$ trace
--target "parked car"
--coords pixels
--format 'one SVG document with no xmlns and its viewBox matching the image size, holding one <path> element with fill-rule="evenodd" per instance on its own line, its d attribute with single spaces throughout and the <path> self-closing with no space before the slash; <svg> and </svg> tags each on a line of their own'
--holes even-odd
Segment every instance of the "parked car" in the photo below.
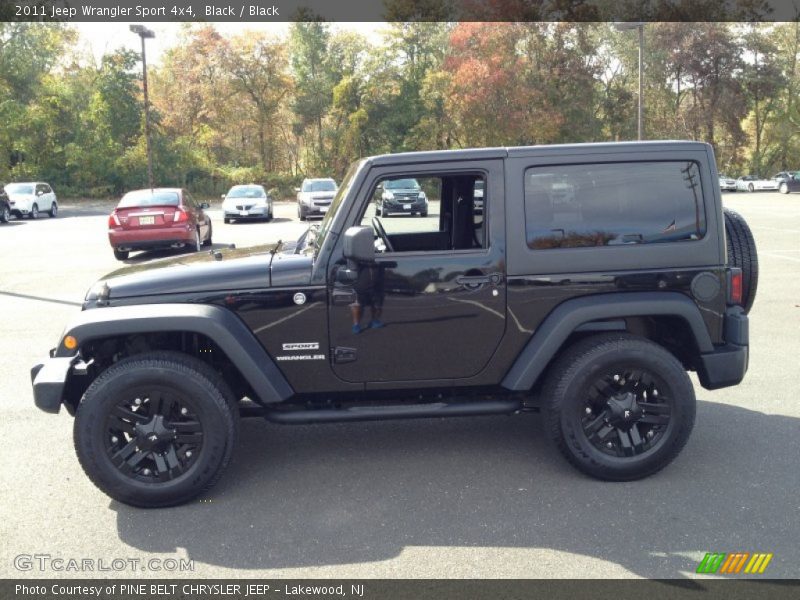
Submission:
<svg viewBox="0 0 800 600">
<path fill-rule="evenodd" d="M 11 213 L 20 218 L 27 216 L 32 219 L 37 219 L 44 211 L 51 217 L 56 217 L 58 213 L 57 197 L 50 185 L 42 182 L 19 182 L 6 185 L 5 190 L 9 198 Z"/>
<path fill-rule="evenodd" d="M 273 200 L 263 186 L 254 184 L 235 185 L 224 195 L 222 204 L 224 223 L 248 219 L 262 219 L 271 220 L 273 216 Z"/>
<path fill-rule="evenodd" d="M 781 193 L 786 194 L 800 191 L 800 171 L 796 172 L 782 172 L 777 174 L 774 178 L 778 183 L 778 188 Z"/>
<path fill-rule="evenodd" d="M 719 183 L 721 191 L 737 191 L 737 184 L 736 180 L 723 174 L 719 174 Z"/>
<path fill-rule="evenodd" d="M 300 188 L 296 188 L 298 217 L 301 221 L 305 221 L 309 216 L 323 216 L 327 211 L 338 190 L 336 182 L 331 178 L 307 178 L 303 180 Z"/>
<path fill-rule="evenodd" d="M 45 359 L 31 368 L 34 405 L 53 414 L 63 406 L 75 417 L 72 439 L 82 468 L 98 488 L 120 502 L 147 508 L 188 502 L 217 482 L 233 454 L 242 417 L 259 417 L 285 424 L 542 412 L 542 432 L 582 472 L 603 480 L 629 481 L 646 477 L 667 466 L 687 443 L 695 421 L 697 393 L 687 371 L 697 372 L 698 385 L 710 390 L 739 385 L 747 372 L 749 351 L 748 314 L 756 293 L 758 265 L 755 241 L 743 217 L 722 207 L 717 191 L 685 183 L 710 179 L 716 170 L 712 146 L 695 142 L 644 142 L 418 152 L 365 158 L 353 165 L 320 228 L 312 228 L 284 248 L 222 251 L 222 260 L 201 256 L 191 266 L 158 263 L 111 274 L 95 283 Z M 370 210 L 379 181 L 411 179 L 421 174 L 440 183 L 440 216 L 433 231 L 406 220 L 387 230 Z M 478 177 L 486 180 L 485 225 L 478 232 L 469 210 L 459 210 Z M 580 190 L 576 201 L 553 203 L 553 185 Z M 705 421 L 702 446 L 733 432 L 714 430 L 715 422 Z M 68 440 L 55 438 L 47 452 L 62 457 Z M 696 467 L 686 460 L 676 477 L 692 476 Z M 704 470 L 715 455 L 698 454 Z M 259 453 L 248 453 L 244 460 L 261 461 Z"/>
<path fill-rule="evenodd" d="M 6 223 L 10 220 L 11 214 L 9 199 L 4 189 L 4 185 L 0 182 L 0 222 Z"/>
<path fill-rule="evenodd" d="M 121 260 L 127 259 L 131 251 L 186 247 L 199 251 L 202 245 L 212 245 L 212 226 L 210 218 L 204 211 L 209 205 L 205 203 L 197 204 L 186 190 L 178 188 L 156 188 L 131 191 L 124 195 L 108 220 L 108 237 L 116 259 Z"/>
<path fill-rule="evenodd" d="M 739 177 L 736 181 L 736 187 L 738 191 L 748 191 L 750 192 L 766 190 L 778 190 L 778 183 L 773 179 L 766 179 L 760 178 L 754 175 L 749 175 L 747 176 Z"/>
<path fill-rule="evenodd" d="M 418 214 L 423 217 L 428 216 L 428 200 L 425 193 L 416 179 L 412 178 L 402 178 L 398 179 L 388 179 L 384 181 L 376 197 L 375 215 L 380 216 L 389 216 L 393 213 L 412 214 Z"/>
<path fill-rule="evenodd" d="M 474 184 L 473 197 L 473 209 L 475 214 L 482 214 L 484 206 L 485 182 L 483 179 L 477 179 Z"/>
</svg>

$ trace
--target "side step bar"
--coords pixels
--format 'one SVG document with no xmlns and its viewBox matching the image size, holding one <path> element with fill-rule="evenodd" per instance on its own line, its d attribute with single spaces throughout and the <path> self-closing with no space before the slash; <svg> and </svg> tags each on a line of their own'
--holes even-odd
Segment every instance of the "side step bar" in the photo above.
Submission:
<svg viewBox="0 0 800 600">
<path fill-rule="evenodd" d="M 483 401 L 448 403 L 439 402 L 433 403 L 404 405 L 356 406 L 343 409 L 303 409 L 295 410 L 265 409 L 260 415 L 272 422 L 284 424 L 300 424 L 380 420 L 411 418 L 470 416 L 498 414 L 508 414 L 523 410 L 523 403 L 519 400 L 487 400 Z"/>
</svg>

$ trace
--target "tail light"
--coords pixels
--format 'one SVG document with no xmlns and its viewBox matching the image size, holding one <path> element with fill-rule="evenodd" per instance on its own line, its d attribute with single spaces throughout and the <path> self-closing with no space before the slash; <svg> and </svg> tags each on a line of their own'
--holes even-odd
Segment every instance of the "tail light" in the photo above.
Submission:
<svg viewBox="0 0 800 600">
<path fill-rule="evenodd" d="M 730 304 L 741 305 L 743 298 L 743 279 L 742 270 L 738 268 L 729 268 L 728 285 L 728 303 Z"/>
<path fill-rule="evenodd" d="M 114 228 L 122 226 L 117 215 L 116 210 L 109 215 L 108 222 L 108 228 Z"/>
<path fill-rule="evenodd" d="M 177 208 L 174 214 L 173 222 L 179 223 L 182 222 L 186 222 L 190 219 L 188 213 L 181 208 Z"/>
</svg>

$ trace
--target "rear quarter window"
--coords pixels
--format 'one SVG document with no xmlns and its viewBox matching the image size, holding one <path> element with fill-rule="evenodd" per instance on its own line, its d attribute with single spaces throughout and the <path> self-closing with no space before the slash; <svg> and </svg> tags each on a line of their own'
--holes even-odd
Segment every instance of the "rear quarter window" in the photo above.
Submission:
<svg viewBox="0 0 800 600">
<path fill-rule="evenodd" d="M 601 163 L 531 167 L 524 171 L 525 222 L 527 246 L 535 250 L 583 247 L 619 246 L 700 240 L 707 232 L 699 165 L 693 161 L 656 161 L 647 162 Z"/>
</svg>

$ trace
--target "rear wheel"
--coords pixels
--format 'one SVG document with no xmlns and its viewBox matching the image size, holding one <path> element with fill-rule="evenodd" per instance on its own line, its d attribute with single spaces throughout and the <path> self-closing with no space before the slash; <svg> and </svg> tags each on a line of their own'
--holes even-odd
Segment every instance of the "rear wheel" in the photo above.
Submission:
<svg viewBox="0 0 800 600">
<path fill-rule="evenodd" d="M 48 213 L 51 218 L 53 218 L 57 217 L 58 212 L 58 208 L 56 202 L 52 203 L 50 209 Z"/>
<path fill-rule="evenodd" d="M 626 334 L 610 334 L 589 337 L 573 345 L 552 366 L 542 394 L 547 400 L 546 412 L 547 426 L 552 440 L 569 462 L 588 475 L 601 479 L 619 481 L 634 480 L 648 476 L 662 469 L 678 455 L 688 439 L 694 424 L 696 401 L 692 384 L 681 363 L 664 348 L 646 339 Z"/>
<path fill-rule="evenodd" d="M 114 256 L 117 260 L 126 260 L 129 256 L 129 251 L 124 251 L 115 249 L 113 250 Z"/>
<path fill-rule="evenodd" d="M 202 244 L 198 227 L 195 231 L 194 241 L 186 244 L 188 248 L 195 252 L 201 252 Z"/>
<path fill-rule="evenodd" d="M 98 377 L 87 389 L 78 408 L 74 424 L 74 443 L 79 460 L 87 475 L 100 490 L 120 502 L 141 507 L 170 506 L 188 501 L 212 486 L 216 482 L 231 459 L 238 432 L 238 410 L 230 389 L 209 366 L 195 358 L 172 352 L 159 352 L 140 355 L 121 360 Z"/>
<path fill-rule="evenodd" d="M 742 305 L 745 312 L 749 312 L 754 302 L 758 284 L 759 269 L 756 245 L 752 232 L 743 217 L 735 211 L 726 208 L 723 210 L 725 225 L 728 265 L 742 270 L 743 287 L 742 294 Z"/>
</svg>

